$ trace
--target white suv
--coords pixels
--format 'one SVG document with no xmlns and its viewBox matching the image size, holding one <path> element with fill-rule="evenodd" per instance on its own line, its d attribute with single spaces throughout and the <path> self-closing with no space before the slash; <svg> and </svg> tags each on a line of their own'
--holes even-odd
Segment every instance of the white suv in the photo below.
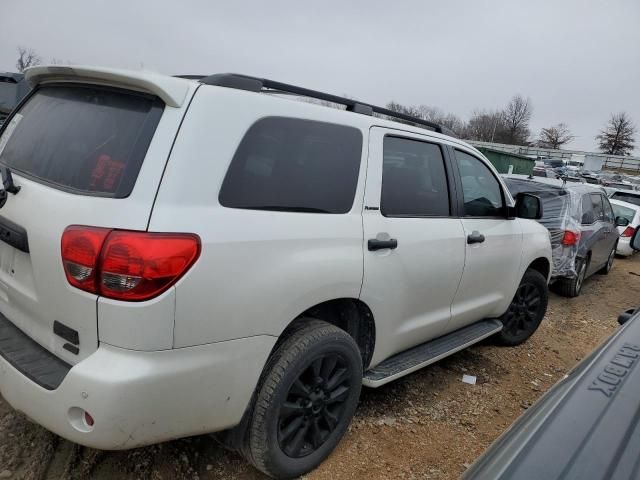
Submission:
<svg viewBox="0 0 640 480">
<path fill-rule="evenodd" d="M 299 475 L 318 465 L 339 442 L 354 413 L 362 384 L 375 388 L 494 334 L 502 344 L 517 345 L 533 334 L 545 314 L 551 253 L 547 229 L 528 219 L 540 217 L 540 200 L 525 194 L 515 202 L 489 162 L 474 148 L 441 132 L 438 126 L 363 103 L 266 80 L 230 74 L 190 79 L 98 68 L 48 66 L 29 69 L 27 77 L 34 89 L 7 121 L 0 137 L 0 162 L 4 186 L 0 196 L 0 392 L 10 404 L 50 430 L 74 442 L 100 449 L 122 449 L 214 431 L 261 470 L 277 478 Z M 292 100 L 293 93 L 345 105 L 348 111 Z M 380 118 L 379 114 L 422 125 L 416 127 Z"/>
</svg>

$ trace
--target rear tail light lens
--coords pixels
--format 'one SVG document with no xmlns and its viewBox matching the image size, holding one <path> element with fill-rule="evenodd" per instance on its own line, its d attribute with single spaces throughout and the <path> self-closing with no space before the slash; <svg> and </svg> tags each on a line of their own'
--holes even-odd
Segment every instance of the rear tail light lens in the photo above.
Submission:
<svg viewBox="0 0 640 480">
<path fill-rule="evenodd" d="M 65 231 L 62 237 L 61 247 L 63 263 L 68 282 L 72 285 L 83 290 L 96 293 L 95 287 L 96 281 L 96 268 L 103 243 L 110 231 L 109 229 L 74 226 L 70 226 Z"/>
<path fill-rule="evenodd" d="M 580 236 L 580 234 L 572 231 L 564 231 L 563 237 L 562 240 L 562 245 L 568 246 L 572 246 L 577 244 L 579 240 Z"/>
<path fill-rule="evenodd" d="M 633 236 L 635 232 L 635 228 L 630 226 L 627 226 L 625 230 L 622 232 L 621 237 L 629 238 L 633 237 Z"/>
<path fill-rule="evenodd" d="M 196 261 L 200 252 L 200 241 L 198 236 L 194 234 L 155 233 L 113 230 L 90 227 L 72 226 L 66 229 L 62 238 L 62 256 L 65 273 L 70 284 L 80 289 L 106 297 L 120 300 L 139 301 L 150 299 L 160 294 L 177 281 Z"/>
</svg>

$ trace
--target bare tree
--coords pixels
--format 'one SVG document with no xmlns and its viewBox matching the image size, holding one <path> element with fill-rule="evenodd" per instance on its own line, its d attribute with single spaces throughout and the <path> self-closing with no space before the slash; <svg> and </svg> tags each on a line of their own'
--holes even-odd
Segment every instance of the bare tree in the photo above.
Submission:
<svg viewBox="0 0 640 480">
<path fill-rule="evenodd" d="M 571 142 L 575 137 L 571 132 L 566 124 L 562 123 L 546 128 L 543 128 L 540 133 L 537 143 L 539 147 L 551 149 L 559 149 L 564 145 Z"/>
<path fill-rule="evenodd" d="M 439 108 L 426 105 L 421 105 L 417 107 L 403 105 L 396 102 L 391 102 L 387 104 L 387 109 L 400 113 L 408 115 L 432 122 L 442 126 L 448 129 L 456 135 L 461 135 L 465 128 L 465 124 L 458 116 L 450 113 L 446 114 Z M 392 120 L 398 121 L 396 118 Z"/>
<path fill-rule="evenodd" d="M 532 108 L 530 100 L 518 94 L 512 97 L 512 98 L 503 112 L 504 119 L 504 131 L 500 132 L 499 142 L 504 143 L 518 145 L 527 145 L 530 134 L 529 124 L 532 114 Z"/>
<path fill-rule="evenodd" d="M 492 142 L 501 137 L 502 133 L 505 129 L 504 117 L 503 112 L 499 111 L 476 110 L 472 114 L 470 119 L 465 128 L 462 137 L 471 140 Z"/>
<path fill-rule="evenodd" d="M 36 66 L 41 64 L 41 58 L 33 49 L 20 46 L 17 49 L 19 55 L 16 63 L 16 67 L 19 72 L 24 72 L 28 67 Z"/>
<path fill-rule="evenodd" d="M 615 155 L 630 155 L 634 148 L 636 127 L 624 111 L 617 114 L 612 114 L 608 123 L 604 130 L 602 130 L 600 134 L 595 137 L 599 144 L 599 149 L 604 153 Z"/>
</svg>

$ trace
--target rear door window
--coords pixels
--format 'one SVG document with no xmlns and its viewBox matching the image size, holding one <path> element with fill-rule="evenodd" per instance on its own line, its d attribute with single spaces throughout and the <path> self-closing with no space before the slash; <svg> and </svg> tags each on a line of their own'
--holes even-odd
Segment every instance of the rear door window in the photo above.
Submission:
<svg viewBox="0 0 640 480">
<path fill-rule="evenodd" d="M 258 121 L 250 127 L 240 144 L 232 160 L 220 190 L 219 199 L 222 206 L 234 208 L 319 213 L 346 213 L 352 208 L 360 169 L 362 150 L 362 135 L 360 130 L 352 127 L 315 121 L 280 117 L 268 117 Z"/>
<path fill-rule="evenodd" d="M 592 201 L 590 196 L 591 195 L 587 194 L 582 196 L 582 214 L 581 223 L 584 225 L 589 225 L 594 223 L 595 221 Z"/>
<path fill-rule="evenodd" d="M 163 103 L 155 97 L 122 90 L 80 85 L 68 86 L 42 86 L 14 116 L 1 138 L 0 162 L 22 175 L 58 188 L 80 194 L 123 198 L 131 193 L 150 143 L 163 111 Z"/>
<path fill-rule="evenodd" d="M 384 151 L 381 200 L 381 213 L 386 216 L 448 216 L 450 212 L 449 197 L 443 154 L 440 146 L 436 144 L 396 137 L 388 136 L 384 138 Z"/>
<path fill-rule="evenodd" d="M 604 213 L 604 220 L 610 223 L 614 223 L 614 216 L 613 211 L 611 205 L 609 201 L 605 196 L 601 195 L 602 203 L 603 201 Z"/>
<path fill-rule="evenodd" d="M 592 206 L 593 211 L 594 221 L 604 221 L 605 219 L 602 197 L 600 194 L 590 194 Z"/>
</svg>

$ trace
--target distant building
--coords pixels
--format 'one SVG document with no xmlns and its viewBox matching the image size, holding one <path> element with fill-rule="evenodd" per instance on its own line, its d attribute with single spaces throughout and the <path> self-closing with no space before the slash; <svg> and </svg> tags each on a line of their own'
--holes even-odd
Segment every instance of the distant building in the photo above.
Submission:
<svg viewBox="0 0 640 480">
<path fill-rule="evenodd" d="M 4 72 L 0 72 L 0 126 L 9 114 L 17 105 L 24 96 L 29 92 L 30 88 L 24 78 L 24 75 L 19 73 Z"/>
</svg>

